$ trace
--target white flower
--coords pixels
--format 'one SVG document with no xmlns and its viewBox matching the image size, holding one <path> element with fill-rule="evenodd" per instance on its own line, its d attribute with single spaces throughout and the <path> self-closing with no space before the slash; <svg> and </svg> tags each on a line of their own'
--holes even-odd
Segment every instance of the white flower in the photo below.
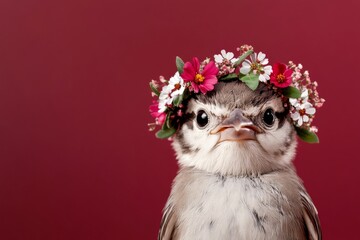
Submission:
<svg viewBox="0 0 360 240">
<path fill-rule="evenodd" d="M 214 55 L 214 59 L 216 63 L 222 63 L 224 59 L 225 59 L 229 60 L 233 65 L 237 60 L 237 58 L 234 58 L 234 53 L 230 52 L 225 53 L 227 52 L 225 50 L 221 50 L 221 54 Z"/>
<path fill-rule="evenodd" d="M 174 76 L 169 79 L 168 85 L 163 86 L 159 98 L 159 108 L 158 112 L 161 113 L 165 111 L 168 105 L 172 104 L 173 100 L 178 96 L 184 93 L 185 87 L 184 81 L 179 74 L 179 72 L 176 72 Z"/>
<path fill-rule="evenodd" d="M 268 65 L 270 66 L 266 66 L 263 68 L 263 72 L 262 72 L 259 77 L 259 81 L 264 82 L 265 82 L 270 79 L 270 75 L 272 72 L 272 66 Z"/>
<path fill-rule="evenodd" d="M 266 57 L 266 54 L 265 54 L 261 52 L 257 53 L 259 54 L 254 53 L 250 55 L 250 58 L 252 61 L 253 62 L 259 61 L 257 62 L 264 66 L 269 63 L 268 59 L 264 57 Z"/>
<path fill-rule="evenodd" d="M 272 72 L 272 67 L 269 65 L 267 65 L 269 62 L 264 53 L 260 52 L 258 54 L 256 53 L 251 54 L 250 57 L 251 61 L 247 59 L 242 63 L 242 67 L 240 68 L 240 72 L 243 74 L 248 74 L 251 70 L 255 74 L 259 74 L 259 81 L 264 82 L 265 82 L 270 79 L 270 75 Z"/>
<path fill-rule="evenodd" d="M 172 90 L 171 95 L 171 97 L 175 98 L 176 97 L 182 94 L 183 94 L 184 90 L 185 90 L 185 86 L 184 81 L 180 75 L 179 72 L 176 72 L 174 76 L 170 78 L 169 83 L 169 88 L 170 86 Z"/>
<path fill-rule="evenodd" d="M 303 102 L 307 102 L 308 100 L 308 89 L 304 89 L 301 94 L 301 97 L 298 99 L 293 98 L 289 98 L 289 102 L 292 103 L 290 104 L 296 108 L 297 107 Z"/>
<path fill-rule="evenodd" d="M 163 87 L 159 96 L 159 102 L 158 106 L 159 108 L 158 112 L 160 113 L 165 111 L 167 107 L 166 106 L 166 105 L 171 104 L 172 100 L 171 95 L 170 97 L 171 90 L 168 85 L 163 86 Z"/>
<path fill-rule="evenodd" d="M 295 112 L 291 113 L 291 117 L 298 126 L 300 127 L 302 126 L 304 122 L 309 122 L 310 118 L 308 117 L 315 114 L 316 110 L 312 105 L 311 103 L 307 102 L 298 105 Z"/>
</svg>

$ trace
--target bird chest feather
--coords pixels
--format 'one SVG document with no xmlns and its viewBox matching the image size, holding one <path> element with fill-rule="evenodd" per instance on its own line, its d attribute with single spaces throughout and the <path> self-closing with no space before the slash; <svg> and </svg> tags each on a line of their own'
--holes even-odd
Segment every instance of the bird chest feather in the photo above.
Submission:
<svg viewBox="0 0 360 240">
<path fill-rule="evenodd" d="M 227 177 L 215 175 L 189 168 L 181 169 L 175 180 L 172 193 L 168 203 L 170 205 L 176 202 L 172 210 L 177 219 L 174 228 L 173 239 L 241 239 L 304 239 L 304 229 L 301 220 L 302 210 L 298 191 L 301 187 L 296 176 L 292 174 L 291 170 L 275 174 L 264 175 L 260 177 Z M 278 181 L 283 178 L 292 180 L 290 181 Z"/>
</svg>

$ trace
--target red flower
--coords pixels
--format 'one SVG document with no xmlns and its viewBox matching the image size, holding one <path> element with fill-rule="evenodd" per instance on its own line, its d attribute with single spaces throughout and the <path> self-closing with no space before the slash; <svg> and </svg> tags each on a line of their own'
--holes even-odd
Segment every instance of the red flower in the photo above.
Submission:
<svg viewBox="0 0 360 240">
<path fill-rule="evenodd" d="M 292 76 L 293 71 L 287 67 L 288 66 L 282 63 L 277 63 L 272 66 L 273 71 L 270 76 L 270 82 L 275 85 L 275 86 L 281 88 L 285 88 L 292 84 L 292 79 L 291 74 Z"/>
<path fill-rule="evenodd" d="M 149 110 L 152 117 L 154 117 L 157 125 L 161 125 L 165 122 L 166 116 L 165 112 L 159 112 L 158 102 L 154 100 L 153 99 L 153 104 L 150 105 Z"/>
<path fill-rule="evenodd" d="M 200 91 L 204 94 L 208 91 L 210 91 L 214 89 L 214 85 L 218 82 L 218 80 L 216 76 L 218 72 L 218 69 L 213 61 L 211 61 L 205 65 L 202 71 L 200 71 L 200 64 L 198 58 L 194 57 L 191 62 L 186 62 L 184 65 L 184 70 L 181 76 L 184 80 L 184 82 L 190 82 L 192 90 L 196 93 Z"/>
</svg>

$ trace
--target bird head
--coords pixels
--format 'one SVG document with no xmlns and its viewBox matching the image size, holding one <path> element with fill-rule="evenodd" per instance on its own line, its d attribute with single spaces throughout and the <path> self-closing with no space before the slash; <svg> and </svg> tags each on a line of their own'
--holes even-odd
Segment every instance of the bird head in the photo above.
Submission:
<svg viewBox="0 0 360 240">
<path fill-rule="evenodd" d="M 295 129 L 289 118 L 288 111 L 285 107 L 280 96 L 261 82 L 255 92 L 239 81 L 225 83 L 221 82 L 216 85 L 214 90 L 204 95 L 200 94 L 188 102 L 186 113 L 188 117 L 174 137 L 173 146 L 180 165 L 186 166 L 224 175 L 256 175 L 276 170 L 288 166 L 294 157 L 297 143 Z"/>
<path fill-rule="evenodd" d="M 270 66 L 265 54 L 261 52 L 255 53 L 251 45 L 244 45 L 240 47 L 240 56 L 235 59 L 233 53 L 222 50 L 220 55 L 214 55 L 215 62 L 208 58 L 201 62 L 196 57 L 185 63 L 180 57 L 176 58 L 177 73 L 167 81 L 161 76 L 159 82 L 154 80 L 149 83 L 153 96 L 157 98 L 149 108 L 151 114 L 155 119 L 154 123 L 149 124 L 150 130 L 154 130 L 158 125 L 162 128 L 155 134 L 159 138 L 171 138 L 173 147 L 180 165 L 223 175 L 232 175 L 237 176 L 262 174 L 291 166 L 291 162 L 294 157 L 297 144 L 296 135 L 305 142 L 314 143 L 320 142 L 316 134 L 317 128 L 312 123 L 316 109 L 321 107 L 326 100 L 319 97 L 317 89 L 317 82 L 311 81 L 308 70 L 304 72 L 301 64 L 295 64 L 290 60 L 288 64 L 276 63 Z"/>
</svg>

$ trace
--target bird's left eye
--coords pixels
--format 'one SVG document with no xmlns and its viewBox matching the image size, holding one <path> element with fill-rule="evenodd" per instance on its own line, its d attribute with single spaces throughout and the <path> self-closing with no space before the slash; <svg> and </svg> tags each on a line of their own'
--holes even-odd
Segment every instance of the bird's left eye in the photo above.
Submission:
<svg viewBox="0 0 360 240">
<path fill-rule="evenodd" d="M 203 128 L 208 124 L 209 120 L 207 113 L 203 110 L 199 110 L 197 114 L 196 120 L 199 127 L 202 128 Z"/>
<path fill-rule="evenodd" d="M 267 127 L 271 127 L 274 124 L 275 120 L 275 115 L 273 109 L 270 108 L 268 109 L 264 112 L 263 119 L 263 121 Z"/>
</svg>

